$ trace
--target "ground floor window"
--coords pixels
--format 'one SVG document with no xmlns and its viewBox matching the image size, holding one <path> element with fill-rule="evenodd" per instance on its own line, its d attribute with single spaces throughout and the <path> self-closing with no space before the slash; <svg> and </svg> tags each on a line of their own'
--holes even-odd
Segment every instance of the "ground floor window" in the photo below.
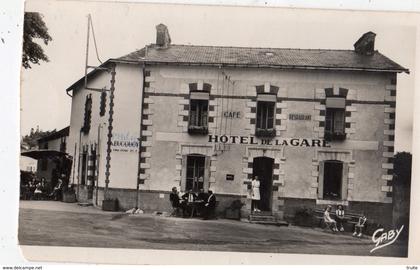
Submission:
<svg viewBox="0 0 420 270">
<path fill-rule="evenodd" d="M 204 185 L 205 163 L 205 156 L 201 155 L 188 155 L 187 158 L 186 182 L 185 190 L 189 190 L 198 191 L 201 189 L 204 189 Z"/>
<path fill-rule="evenodd" d="M 343 166 L 343 162 L 335 160 L 329 160 L 324 162 L 324 168 L 323 199 L 337 200 L 342 198 L 341 189 L 342 191 Z"/>
</svg>

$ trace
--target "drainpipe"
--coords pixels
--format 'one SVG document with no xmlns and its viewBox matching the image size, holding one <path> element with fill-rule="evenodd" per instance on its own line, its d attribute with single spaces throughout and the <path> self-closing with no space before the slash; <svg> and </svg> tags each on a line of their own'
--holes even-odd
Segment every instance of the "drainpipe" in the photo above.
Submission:
<svg viewBox="0 0 420 270">
<path fill-rule="evenodd" d="M 96 186 L 96 193 L 95 204 L 97 207 L 98 203 L 98 196 L 99 182 L 99 178 L 100 160 L 100 154 L 101 146 L 100 135 L 103 122 L 98 125 L 97 143 L 98 147 L 97 145 L 96 161 L 97 163 L 96 172 L 97 170 L 96 179 L 96 183 L 95 188 Z"/>
<path fill-rule="evenodd" d="M 79 134 L 79 147 L 78 164 L 77 169 L 78 173 L 77 180 L 77 199 L 79 199 L 79 193 L 80 177 L 80 167 L 81 151 L 81 136 L 82 132 L 80 129 Z"/>
<path fill-rule="evenodd" d="M 138 155 L 138 172 L 137 176 L 136 193 L 136 209 L 139 209 L 139 196 L 140 172 L 141 149 L 142 141 L 142 126 L 143 114 L 143 110 L 145 91 L 145 64 L 143 61 L 142 68 L 143 81 L 142 84 L 141 101 L 140 120 L 139 142 Z"/>
</svg>

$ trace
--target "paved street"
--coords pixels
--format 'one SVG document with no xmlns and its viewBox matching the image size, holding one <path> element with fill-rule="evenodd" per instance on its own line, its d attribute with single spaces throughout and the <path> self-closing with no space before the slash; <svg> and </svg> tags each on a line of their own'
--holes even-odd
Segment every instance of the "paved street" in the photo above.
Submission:
<svg viewBox="0 0 420 270">
<path fill-rule="evenodd" d="M 150 214 L 131 216 L 124 214 L 105 212 L 93 207 L 82 207 L 75 204 L 68 204 L 60 202 L 42 201 L 20 201 L 19 240 L 22 245 L 72 246 L 95 247 L 163 249 L 180 250 L 232 251 L 251 252 L 296 253 L 330 254 L 345 255 L 404 256 L 407 250 L 404 244 L 397 242 L 373 253 L 369 252 L 374 246 L 369 236 L 362 239 L 352 237 L 350 233 L 341 234 L 334 234 L 318 228 L 314 229 L 293 226 L 281 227 L 261 225 L 223 219 L 213 220 L 187 219 L 157 216 Z"/>
</svg>

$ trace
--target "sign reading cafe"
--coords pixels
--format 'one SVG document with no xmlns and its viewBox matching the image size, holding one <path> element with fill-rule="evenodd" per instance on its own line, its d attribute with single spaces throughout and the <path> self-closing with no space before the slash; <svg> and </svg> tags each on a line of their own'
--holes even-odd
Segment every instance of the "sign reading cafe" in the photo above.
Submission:
<svg viewBox="0 0 420 270">
<path fill-rule="evenodd" d="M 234 144 L 264 145 L 279 146 L 307 147 L 330 147 L 327 141 L 320 139 L 295 138 L 280 138 L 266 139 L 262 139 L 252 136 L 225 135 L 208 135 L 208 142 L 211 143 Z"/>
</svg>

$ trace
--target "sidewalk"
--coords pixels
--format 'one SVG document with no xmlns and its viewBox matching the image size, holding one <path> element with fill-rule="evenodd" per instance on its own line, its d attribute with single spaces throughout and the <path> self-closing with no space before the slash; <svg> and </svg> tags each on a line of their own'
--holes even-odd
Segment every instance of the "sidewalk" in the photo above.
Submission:
<svg viewBox="0 0 420 270">
<path fill-rule="evenodd" d="M 46 201 L 39 200 L 41 201 L 31 200 L 21 200 L 20 203 L 19 208 L 22 209 L 44 210 L 49 211 L 60 211 L 64 212 L 85 213 L 89 213 L 96 214 L 94 213 L 113 214 L 117 214 L 114 212 L 107 212 L 93 206 L 80 206 L 76 203 L 68 203 L 57 201 L 52 201 L 44 200 Z"/>
<path fill-rule="evenodd" d="M 93 207 L 84 207 L 60 202 L 38 201 L 21 201 L 19 228 L 19 240 L 21 244 L 28 245 L 67 246 L 161 249 L 182 250 L 234 251 L 251 252 L 298 253 L 374 256 L 403 256 L 406 251 L 406 246 L 396 243 L 383 249 L 370 253 L 374 245 L 370 237 L 358 238 L 352 237 L 350 233 L 332 233 L 318 228 L 314 229 L 293 226 L 285 227 L 270 226 L 223 219 L 214 220 L 188 219 L 158 216 L 151 214 L 142 214 L 131 216 L 127 214 L 103 211 Z"/>
</svg>

